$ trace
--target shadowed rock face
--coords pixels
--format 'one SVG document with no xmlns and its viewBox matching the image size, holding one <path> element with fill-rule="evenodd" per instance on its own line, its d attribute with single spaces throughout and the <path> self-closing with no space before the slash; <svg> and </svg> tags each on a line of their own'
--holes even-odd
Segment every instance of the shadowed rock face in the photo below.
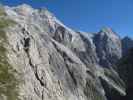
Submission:
<svg viewBox="0 0 133 100">
<path fill-rule="evenodd" d="M 133 74 L 133 66 L 132 68 L 133 64 L 133 48 L 129 49 L 125 56 L 118 62 L 117 66 L 118 70 L 117 68 L 119 75 L 120 73 L 120 77 L 124 80 L 126 85 L 126 89 L 127 95 L 124 97 L 119 97 L 119 100 L 132 100 L 133 97 L 132 92 L 133 94 L 133 76 L 132 78 Z"/>
<path fill-rule="evenodd" d="M 18 100 L 77 100 L 107 100 L 107 94 L 103 85 L 103 81 L 105 82 L 106 86 L 117 91 L 120 95 L 125 95 L 125 88 L 123 82 L 117 73 L 113 68 L 109 67 L 106 68 L 101 66 L 102 65 L 108 66 L 112 63 L 114 63 L 114 59 L 118 60 L 121 56 L 121 50 L 119 51 L 121 47 L 120 41 L 118 37 L 109 29 L 107 29 L 99 33 L 86 36 L 83 32 L 77 32 L 67 27 L 60 22 L 55 16 L 45 9 L 34 9 L 27 5 L 22 5 L 17 7 L 5 7 L 5 11 L 8 17 L 12 20 L 16 22 L 16 26 L 11 26 L 6 29 L 7 38 L 9 42 L 7 50 L 7 55 L 10 63 L 17 73 L 17 78 L 21 82 L 18 87 L 19 89 L 19 99 L 15 99 Z M 100 63 L 106 59 L 107 64 Z M 4 100 L 7 100 L 4 94 Z M 112 47 L 115 43 L 115 48 Z"/>
<path fill-rule="evenodd" d="M 94 42 L 96 46 L 96 51 L 98 56 L 100 60 L 100 62 L 99 62 L 102 66 L 106 67 L 111 66 L 117 62 L 122 56 L 122 51 L 121 47 L 122 48 L 121 44 L 121 40 L 118 35 L 109 28 L 103 28 L 99 33 L 95 35 L 94 40 Z"/>
<path fill-rule="evenodd" d="M 127 37 L 126 37 L 122 39 L 122 47 L 123 55 L 127 55 L 126 54 L 131 48 L 133 48 L 133 40 L 131 38 Z"/>
</svg>

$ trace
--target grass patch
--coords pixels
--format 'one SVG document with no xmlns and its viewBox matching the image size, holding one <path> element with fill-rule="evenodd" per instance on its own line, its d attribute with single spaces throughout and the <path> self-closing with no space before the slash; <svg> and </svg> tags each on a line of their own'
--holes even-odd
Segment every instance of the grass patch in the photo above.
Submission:
<svg viewBox="0 0 133 100">
<path fill-rule="evenodd" d="M 3 7 L 0 5 L 0 16 L 4 16 L 2 15 L 6 16 L 6 14 Z"/>
<path fill-rule="evenodd" d="M 3 18 L 0 18 L 0 29 L 2 29 L 14 24 L 15 24 L 15 22 L 9 19 L 5 18 L 1 17 Z"/>
<path fill-rule="evenodd" d="M 4 14 L 4 11 L 1 7 L 0 9 L 0 99 L 4 99 L 1 97 L 5 96 L 6 98 L 6 100 L 19 100 L 18 95 L 19 97 L 18 91 L 18 87 L 17 89 L 18 83 L 19 83 L 14 74 L 14 70 L 12 66 L 9 64 L 7 54 L 7 50 L 4 44 L 8 44 L 8 43 L 5 31 L 3 30 L 9 26 L 14 24 L 15 22 L 11 20 L 6 17 L 6 14 Z M 2 16 L 4 17 L 1 17 Z"/>
</svg>

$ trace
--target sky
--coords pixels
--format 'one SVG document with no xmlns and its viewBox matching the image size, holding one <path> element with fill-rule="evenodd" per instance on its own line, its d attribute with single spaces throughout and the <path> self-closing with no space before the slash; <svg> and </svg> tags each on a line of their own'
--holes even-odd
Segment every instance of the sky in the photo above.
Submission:
<svg viewBox="0 0 133 100">
<path fill-rule="evenodd" d="M 35 8 L 38 8 L 45 7 L 49 10 L 60 20 L 66 25 L 71 28 L 82 31 L 87 32 L 97 32 L 103 27 L 109 27 L 111 28 L 122 37 L 127 36 L 131 36 L 129 37 L 133 38 L 133 0 L 0 0 L 3 4 L 7 5 L 14 6 L 21 4 L 26 3 L 30 5 Z"/>
</svg>

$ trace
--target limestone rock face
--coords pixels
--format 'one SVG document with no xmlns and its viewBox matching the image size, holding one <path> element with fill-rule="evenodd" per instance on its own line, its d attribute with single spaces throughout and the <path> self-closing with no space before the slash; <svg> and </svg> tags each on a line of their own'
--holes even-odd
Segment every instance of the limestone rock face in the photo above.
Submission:
<svg viewBox="0 0 133 100">
<path fill-rule="evenodd" d="M 105 59 L 111 63 L 114 61 L 113 59 L 121 57 L 121 45 L 118 37 L 112 33 L 108 30 L 106 30 L 110 32 L 102 32 L 95 35 L 90 35 L 86 36 L 83 32 L 77 32 L 69 28 L 64 25 L 52 14 L 48 10 L 44 9 L 35 9 L 27 5 L 23 5 L 16 7 L 5 7 L 5 11 L 8 17 L 12 20 L 16 22 L 16 26 L 11 26 L 6 29 L 7 38 L 9 42 L 8 47 L 8 51 L 7 55 L 10 63 L 17 72 L 17 78 L 20 82 L 18 87 L 19 91 L 19 96 L 20 100 L 107 100 L 106 93 L 101 82 L 101 79 L 105 81 L 109 87 L 113 88 L 121 94 L 124 95 L 126 94 L 124 84 L 123 82 L 113 68 L 109 67 L 110 68 L 105 68 L 100 66 L 99 62 L 101 62 Z M 112 44 L 115 44 L 115 48 L 113 48 Z M 107 48 L 104 49 L 105 45 Z M 98 42 L 100 44 L 98 47 Z M 7 100 L 6 98 L 3 100 Z"/>
<path fill-rule="evenodd" d="M 94 38 L 94 41 L 96 45 L 97 49 L 96 49 L 98 57 L 99 57 L 100 61 L 100 63 L 101 65 L 106 67 L 111 66 L 117 62 L 122 56 L 122 46 L 120 37 L 114 32 L 113 31 L 112 29 L 108 28 L 104 28 L 97 34 L 96 35 Z"/>
</svg>

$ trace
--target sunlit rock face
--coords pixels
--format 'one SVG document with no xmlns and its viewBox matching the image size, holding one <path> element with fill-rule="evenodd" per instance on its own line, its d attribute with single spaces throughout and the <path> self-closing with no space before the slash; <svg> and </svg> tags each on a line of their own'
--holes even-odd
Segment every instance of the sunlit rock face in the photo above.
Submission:
<svg viewBox="0 0 133 100">
<path fill-rule="evenodd" d="M 52 14 L 48 10 L 44 9 L 34 9 L 26 4 L 15 7 L 5 7 L 5 11 L 8 17 L 12 20 L 16 22 L 15 26 L 11 26 L 6 29 L 7 38 L 9 42 L 7 50 L 7 55 L 10 63 L 17 73 L 17 78 L 20 82 L 18 87 L 19 99 L 15 99 L 18 100 L 77 100 L 107 100 L 107 94 L 103 86 L 103 82 L 101 80 L 105 82 L 107 86 L 117 91 L 119 94 L 124 95 L 126 94 L 124 84 L 116 71 L 112 67 L 107 65 L 113 62 L 114 64 L 114 59 L 119 59 L 121 56 L 121 44 L 118 36 L 115 34 L 109 29 L 104 30 L 99 33 L 94 34 L 74 31 L 63 24 Z M 109 62 L 105 65 L 109 67 L 103 67 L 101 61 L 105 60 Z M 8 100 L 5 94 L 5 99 L 3 100 Z"/>
<path fill-rule="evenodd" d="M 33 10 L 33 8 L 32 8 L 28 5 L 25 4 L 21 5 L 19 7 L 15 7 L 14 10 L 16 10 L 18 14 L 20 14 L 22 16 L 27 16 L 31 14 L 32 14 Z"/>
</svg>

